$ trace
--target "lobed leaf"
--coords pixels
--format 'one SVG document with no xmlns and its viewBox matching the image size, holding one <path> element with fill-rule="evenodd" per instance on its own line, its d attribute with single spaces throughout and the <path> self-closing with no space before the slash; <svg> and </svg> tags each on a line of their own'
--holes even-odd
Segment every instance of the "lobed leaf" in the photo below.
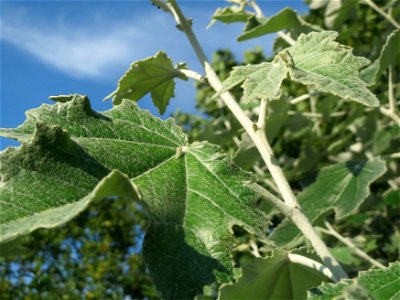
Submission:
<svg viewBox="0 0 400 300">
<path fill-rule="evenodd" d="M 133 63 L 123 77 L 119 80 L 117 90 L 116 90 L 104 99 L 113 98 L 113 104 L 117 105 L 121 103 L 123 99 L 128 99 L 134 101 L 139 101 L 146 93 L 151 93 L 152 101 L 162 115 L 165 111 L 171 98 L 174 97 L 174 93 L 175 85 L 174 78 L 179 78 L 187 81 L 187 77 L 178 70 L 184 66 L 178 66 L 174 67 L 171 60 L 164 52 L 160 51 L 156 55 Z"/>
<path fill-rule="evenodd" d="M 352 161 L 341 163 L 321 169 L 317 175 L 314 182 L 308 186 L 298 195 L 298 199 L 303 211 L 310 221 L 314 224 L 318 222 L 322 216 L 333 210 L 335 211 L 337 219 L 342 219 L 356 212 L 358 208 L 370 193 L 369 186 L 372 182 L 385 173 L 386 169 L 385 162 L 377 159 L 370 161 L 362 161 L 358 162 Z M 270 238 L 277 246 L 284 247 L 293 247 L 299 243 L 300 232 L 297 228 L 289 219 L 285 219 L 273 232 Z"/>
<path fill-rule="evenodd" d="M 260 64 L 234 67 L 229 76 L 223 83 L 222 89 L 213 96 L 215 98 L 239 84 L 243 83 L 242 86 L 244 91 L 243 100 L 246 103 L 257 100 L 262 99 L 274 100 L 279 98 L 281 94 L 281 87 L 282 81 L 287 77 L 287 69 L 283 60 L 278 57 L 272 62 L 264 62 Z"/>
<path fill-rule="evenodd" d="M 368 106 L 375 107 L 379 105 L 379 102 L 375 95 L 368 90 L 366 84 L 359 76 L 359 69 L 369 64 L 369 60 L 365 58 L 352 56 L 351 49 L 334 41 L 338 37 L 338 32 L 328 31 L 318 33 L 314 32 L 304 35 L 302 33 L 294 45 L 284 50 L 280 54 L 288 63 L 289 72 L 291 79 L 298 82 L 306 85 L 310 85 L 316 90 L 333 94 L 342 98 L 355 101 Z"/>
<path fill-rule="evenodd" d="M 27 113 L 27 120 L 16 129 L 0 130 L 1 134 L 24 141 L 20 148 L 9 148 L 1 154 L 2 167 L 1 171 L 0 202 L 2 239 L 6 241 L 41 227 L 52 227 L 65 222 L 84 209 L 91 201 L 111 196 L 123 196 L 138 200 L 148 213 L 150 224 L 145 235 L 143 254 L 157 287 L 165 299 L 187 299 L 201 293 L 204 285 L 217 281 L 226 282 L 232 277 L 233 263 L 229 250 L 235 244 L 231 227 L 236 224 L 262 237 L 266 223 L 264 215 L 256 209 L 257 195 L 246 187 L 245 182 L 252 179 L 230 163 L 227 156 L 221 155 L 219 147 L 204 143 L 188 144 L 182 131 L 170 120 L 162 121 L 139 109 L 134 103 L 124 100 L 121 104 L 101 114 L 92 111 L 87 97 L 75 95 L 68 102 L 42 106 Z M 134 190 L 137 185 L 141 194 Z M 123 175 L 114 168 L 128 175 Z"/>
<path fill-rule="evenodd" d="M 317 288 L 319 289 L 312 290 L 308 295 L 308 299 L 316 300 L 335 299 L 355 299 L 355 297 L 365 299 L 383 299 L 392 300 L 399 299 L 400 295 L 400 262 L 395 262 L 385 269 L 372 269 L 360 272 L 358 277 L 351 280 L 343 280 L 340 282 L 335 284 L 331 283 L 324 283 Z"/>
</svg>

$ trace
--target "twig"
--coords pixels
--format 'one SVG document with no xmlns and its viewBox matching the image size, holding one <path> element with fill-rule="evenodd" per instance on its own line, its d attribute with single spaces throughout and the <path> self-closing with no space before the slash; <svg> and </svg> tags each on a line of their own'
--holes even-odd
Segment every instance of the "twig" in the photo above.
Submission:
<svg viewBox="0 0 400 300">
<path fill-rule="evenodd" d="M 385 266 L 377 261 L 371 257 L 366 253 L 360 249 L 348 238 L 344 237 L 337 232 L 332 226 L 329 222 L 325 221 L 324 223 L 328 230 L 321 228 L 322 232 L 332 236 L 334 237 L 347 246 L 352 250 L 355 254 L 371 263 L 372 265 L 382 269 L 386 268 Z"/>
<path fill-rule="evenodd" d="M 311 95 L 309 94 L 305 94 L 303 95 L 302 95 L 293 99 L 291 99 L 290 102 L 289 100 L 290 104 L 294 105 L 310 98 Z"/>
<path fill-rule="evenodd" d="M 299 264 L 315 270 L 323 274 L 328 278 L 335 282 L 336 282 L 340 281 L 332 274 L 331 270 L 326 267 L 320 263 L 304 256 L 296 254 L 290 253 L 288 255 L 289 260 L 293 263 Z"/>
<path fill-rule="evenodd" d="M 280 37 L 284 40 L 290 45 L 294 45 L 295 44 L 295 40 L 288 34 L 282 31 L 278 31 L 277 33 L 279 37 Z"/>
<path fill-rule="evenodd" d="M 316 251 L 328 268 L 330 268 L 336 278 L 347 278 L 346 274 L 342 268 L 330 252 L 324 243 L 317 234 L 311 224 L 306 217 L 298 207 L 297 200 L 292 191 L 287 180 L 274 155 L 272 149 L 267 140 L 264 130 L 258 130 L 239 105 L 229 92 L 221 93 L 221 98 L 229 109 L 251 138 L 261 155 L 282 196 L 284 202 L 278 201 L 284 205 L 287 212 L 294 215 L 293 219 L 302 232 L 306 232 L 306 236 L 310 241 Z M 208 61 L 196 37 L 193 32 L 190 24 L 181 11 L 175 0 L 170 0 L 169 3 L 179 27 L 186 35 L 200 62 L 203 66 L 209 83 L 214 90 L 218 92 L 222 89 L 222 83 Z"/>
<path fill-rule="evenodd" d="M 395 114 L 396 110 L 396 104 L 394 96 L 393 81 L 393 67 L 391 66 L 389 66 L 388 75 L 388 95 L 389 105 L 389 109 L 391 113 Z"/>
<path fill-rule="evenodd" d="M 389 109 L 386 108 L 382 106 L 380 106 L 379 109 L 380 112 L 384 115 L 390 118 L 398 125 L 400 125 L 400 118 L 397 114 L 393 112 Z"/>
<path fill-rule="evenodd" d="M 396 152 L 398 153 L 393 153 L 380 156 L 384 159 L 393 159 L 400 158 L 400 152 Z"/>
<path fill-rule="evenodd" d="M 400 24 L 395 21 L 390 15 L 386 13 L 380 8 L 372 1 L 370 0 L 363 0 L 363 2 L 369 6 L 386 19 L 396 28 L 398 29 L 400 28 Z"/>
<path fill-rule="evenodd" d="M 295 115 L 299 114 L 305 116 L 305 117 L 316 118 L 323 118 L 324 116 L 324 115 L 320 113 L 304 112 L 293 111 L 289 111 L 288 114 L 291 115 Z M 343 116 L 347 114 L 348 113 L 344 111 L 340 111 L 338 112 L 334 112 L 330 114 L 330 117 L 339 117 Z"/>
</svg>

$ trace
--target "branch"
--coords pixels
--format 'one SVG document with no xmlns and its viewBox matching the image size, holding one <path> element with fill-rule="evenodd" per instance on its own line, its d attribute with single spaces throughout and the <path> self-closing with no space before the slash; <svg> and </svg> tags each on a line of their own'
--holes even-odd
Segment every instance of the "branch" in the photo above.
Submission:
<svg viewBox="0 0 400 300">
<path fill-rule="evenodd" d="M 261 100 L 259 116 L 257 124 L 257 128 L 263 130 L 265 129 L 266 116 L 268 100 L 267 99 L 263 99 Z"/>
<path fill-rule="evenodd" d="M 258 184 L 250 183 L 248 186 L 254 191 L 259 194 L 262 198 L 272 204 L 276 207 L 298 227 L 303 234 L 310 242 L 317 253 L 321 258 L 323 262 L 331 271 L 336 281 L 340 281 L 340 279 L 344 278 L 348 278 L 346 274 L 340 265 L 330 252 L 328 248 L 318 235 L 314 228 L 310 222 L 304 214 L 299 207 L 291 207 L 286 204 L 267 190 Z"/>
<path fill-rule="evenodd" d="M 363 0 L 363 2 L 369 6 L 382 16 L 391 23 L 394 27 L 398 29 L 400 28 L 400 24 L 395 21 L 390 15 L 386 13 L 380 8 L 372 1 L 370 0 Z"/>
<path fill-rule="evenodd" d="M 309 240 L 311 235 L 313 240 L 310 240 L 316 251 L 321 257 L 324 262 L 331 270 L 334 275 L 338 278 L 347 278 L 346 274 L 330 252 L 326 246 L 316 233 L 314 229 L 308 220 L 298 207 L 297 201 L 282 170 L 281 169 L 277 160 L 273 154 L 272 149 L 267 140 L 264 130 L 255 129 L 252 122 L 241 108 L 240 106 L 229 92 L 224 92 L 220 97 L 251 138 L 260 153 L 284 200 L 286 209 L 296 208 L 294 211 L 300 216 L 296 218 L 297 222 L 296 225 L 305 227 L 299 229 L 304 233 L 306 230 Z M 186 35 L 200 62 L 203 66 L 210 86 L 217 92 L 222 89 L 222 83 L 208 61 L 206 56 L 197 39 L 193 32 L 190 24 L 183 14 L 180 8 L 177 4 L 175 0 L 170 0 L 169 5 L 174 15 L 179 27 Z M 311 230 L 311 233 L 307 233 Z"/>
<path fill-rule="evenodd" d="M 355 254 L 371 263 L 374 266 L 384 269 L 386 268 L 385 266 L 377 261 L 371 257 L 365 252 L 360 249 L 348 238 L 344 237 L 337 232 L 331 225 L 329 222 L 325 221 L 324 223 L 328 230 L 321 228 L 322 232 L 332 236 L 334 237 L 347 246 L 352 250 Z"/>
</svg>

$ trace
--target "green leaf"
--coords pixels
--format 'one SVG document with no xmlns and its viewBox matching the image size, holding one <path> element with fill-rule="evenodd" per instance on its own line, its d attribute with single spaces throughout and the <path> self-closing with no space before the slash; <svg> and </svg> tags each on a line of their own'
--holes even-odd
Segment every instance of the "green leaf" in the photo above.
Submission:
<svg viewBox="0 0 400 300">
<path fill-rule="evenodd" d="M 387 37 L 386 41 L 381 50 L 380 56 L 370 65 L 361 71 L 361 76 L 364 81 L 369 85 L 375 85 L 376 81 L 389 66 L 397 64 L 400 60 L 400 29 L 396 29 L 389 35 Z"/>
<path fill-rule="evenodd" d="M 38 122 L 32 142 L 26 142 L 19 148 L 8 148 L 0 154 L 1 169 L 0 206 L 1 215 L 0 222 L 0 242 L 6 242 L 20 236 L 31 232 L 39 228 L 49 228 L 57 226 L 66 222 L 81 212 L 93 201 L 111 196 L 118 196 L 137 197 L 134 187 L 127 178 L 118 171 L 111 171 L 95 161 L 70 139 L 69 135 L 57 126 L 48 126 Z"/>
<path fill-rule="evenodd" d="M 368 106 L 375 107 L 379 105 L 379 102 L 375 95 L 368 90 L 365 82 L 360 79 L 359 74 L 359 69 L 369 64 L 369 60 L 365 58 L 352 55 L 351 49 L 334 41 L 338 37 L 338 32 L 328 31 L 318 33 L 314 32 L 304 35 L 302 33 L 294 45 L 282 51 L 280 55 L 287 61 L 289 72 L 291 79 L 300 83 L 311 86 L 316 90 L 333 94 L 344 99 L 355 101 Z"/>
<path fill-rule="evenodd" d="M 285 63 L 278 57 L 272 62 L 264 62 L 260 64 L 234 67 L 229 76 L 223 83 L 221 90 L 212 97 L 215 98 L 237 85 L 241 84 L 244 90 L 243 101 L 246 103 L 260 99 L 266 99 L 271 100 L 280 98 L 281 88 L 282 81 L 287 77 L 287 69 Z"/>
<path fill-rule="evenodd" d="M 268 19 L 264 18 L 262 19 L 257 19 L 257 23 L 254 19 L 249 19 L 244 31 L 237 39 L 238 41 L 242 41 L 268 34 L 277 32 L 286 29 L 294 28 L 299 30 L 303 32 L 308 32 L 314 30 L 320 30 L 319 27 L 308 23 L 298 16 L 296 12 L 289 8 L 285 8 L 272 17 Z"/>
<path fill-rule="evenodd" d="M 247 20 L 252 14 L 249 13 L 245 11 L 238 6 L 234 6 L 223 8 L 218 8 L 214 13 L 212 17 L 212 19 L 225 23 L 230 24 L 228 23 L 241 22 L 246 22 Z"/>
<path fill-rule="evenodd" d="M 385 269 L 371 269 L 367 271 L 360 272 L 357 278 L 350 280 L 343 280 L 340 282 L 335 284 L 331 283 L 324 283 L 317 288 L 319 289 L 312 290 L 308 295 L 308 299 L 316 300 L 341 299 L 355 299 L 354 296 L 358 299 L 380 299 L 395 300 L 400 298 L 400 262 L 395 262 Z M 357 294 L 354 293 L 354 290 L 358 290 Z M 353 297 L 349 297 L 349 294 L 353 294 Z M 363 298 L 359 297 L 363 294 Z"/>
<path fill-rule="evenodd" d="M 124 99 L 135 101 L 139 100 L 148 93 L 150 93 L 154 104 L 158 109 L 161 115 L 165 112 L 170 100 L 174 95 L 175 83 L 173 79 L 176 78 L 187 80 L 187 78 L 180 70 L 181 66 L 174 67 L 171 60 L 164 52 L 160 51 L 156 55 L 133 63 L 123 77 L 119 80 L 117 90 L 112 93 L 104 99 L 113 98 L 113 104 L 116 105 L 121 103 L 123 98 Z"/>
<path fill-rule="evenodd" d="M 262 237 L 267 223 L 263 214 L 255 208 L 258 198 L 244 183 L 252 179 L 232 164 L 227 156 L 221 155 L 219 147 L 205 143 L 188 144 L 185 136 L 172 120 L 162 121 L 139 109 L 136 104 L 125 100 L 119 105 L 103 113 L 97 113 L 91 110 L 88 98 L 76 95 L 69 102 L 43 106 L 27 113 L 28 119 L 19 127 L 12 130 L 0 130 L 1 134 L 24 141 L 22 148 L 10 148 L 2 154 L 2 178 L 0 207 L 3 214 L 1 230 L 6 231 L 8 239 L 36 228 L 61 224 L 86 207 L 90 201 L 107 196 L 134 196 L 134 185 L 140 189 L 140 203 L 148 213 L 150 223 L 145 236 L 143 254 L 156 284 L 164 299 L 187 299 L 201 293 L 204 285 L 217 281 L 226 283 L 232 276 L 233 263 L 229 250 L 235 244 L 231 227 L 236 224 Z M 128 175 L 131 180 L 117 171 L 106 176 L 114 168 Z"/>
<path fill-rule="evenodd" d="M 385 162 L 377 159 L 370 161 L 352 161 L 341 163 L 321 169 L 317 175 L 314 182 L 305 188 L 298 196 L 298 200 L 304 213 L 313 224 L 317 223 L 322 217 L 334 209 L 336 215 L 336 219 L 342 219 L 353 214 L 367 197 L 370 193 L 369 186 L 372 182 L 385 173 L 386 169 Z M 273 232 L 270 238 L 277 246 L 291 247 L 295 246 L 299 243 L 300 233 L 296 226 L 290 220 L 285 219 Z"/>
<path fill-rule="evenodd" d="M 241 299 L 305 299 L 307 290 L 312 287 L 318 286 L 325 279 L 322 274 L 314 270 L 298 264 L 291 262 L 288 256 L 288 252 L 280 250 L 275 250 L 271 257 L 265 258 L 255 258 L 253 263 L 243 266 L 243 271 L 241 276 L 236 283 L 223 285 L 220 289 L 220 294 L 218 299 L 222 300 Z"/>
</svg>

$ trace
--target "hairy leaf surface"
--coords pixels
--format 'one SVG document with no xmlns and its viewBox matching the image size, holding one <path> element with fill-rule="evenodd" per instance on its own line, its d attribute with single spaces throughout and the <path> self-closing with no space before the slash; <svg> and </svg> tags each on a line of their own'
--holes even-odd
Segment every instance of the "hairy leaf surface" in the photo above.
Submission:
<svg viewBox="0 0 400 300">
<path fill-rule="evenodd" d="M 322 281 L 326 280 L 321 273 L 301 265 L 291 262 L 288 256 L 288 252 L 276 249 L 271 257 L 263 258 L 255 258 L 253 263 L 243 266 L 242 271 L 242 275 L 236 283 L 223 285 L 220 290 L 219 300 L 241 299 L 305 299 L 307 290 L 310 288 L 318 286 Z"/>
<path fill-rule="evenodd" d="M 361 299 L 361 294 L 366 297 L 362 299 L 383 299 L 392 300 L 399 299 L 400 295 L 400 262 L 395 262 L 385 269 L 372 269 L 360 272 L 357 278 L 350 280 L 343 280 L 340 282 L 335 284 L 331 283 L 324 283 L 317 288 L 319 289 L 309 292 L 308 299 L 318 300 L 339 299 L 355 299 L 355 297 L 359 297 Z"/>
<path fill-rule="evenodd" d="M 332 210 L 335 211 L 337 219 L 342 219 L 356 212 L 358 208 L 370 193 L 369 189 L 369 185 L 386 171 L 385 162 L 380 160 L 375 160 L 371 161 L 362 161 L 358 162 L 350 161 L 345 163 L 341 163 L 321 169 L 316 177 L 314 182 L 305 188 L 298 196 L 298 200 L 304 212 L 311 222 L 314 224 L 323 216 Z M 279 246 L 292 247 L 299 243 L 300 232 L 290 220 L 286 219 L 272 232 L 271 239 Z"/>
<path fill-rule="evenodd" d="M 231 227 L 236 224 L 262 236 L 266 224 L 264 216 L 256 208 L 257 196 L 244 185 L 251 178 L 231 164 L 228 157 L 220 154 L 218 147 L 207 143 L 187 144 L 186 137 L 172 120 L 162 121 L 139 109 L 136 104 L 124 100 L 121 104 L 101 114 L 91 110 L 87 97 L 76 95 L 69 102 L 43 106 L 27 113 L 28 119 L 17 129 L 0 130 L 3 135 L 24 141 L 21 148 L 10 148 L 1 154 L 2 176 L 0 209 L 3 215 L 1 228 L 8 231 L 7 239 L 29 231 L 21 231 L 21 226 L 25 228 L 51 227 L 60 224 L 84 209 L 89 201 L 107 196 L 135 196 L 134 184 L 139 188 L 141 201 L 149 216 L 150 223 L 144 241 L 144 256 L 158 288 L 165 299 L 177 299 L 192 298 L 202 291 L 203 286 L 214 281 L 226 282 L 232 275 L 233 263 L 228 250 L 233 246 L 234 239 Z M 108 175 L 115 168 L 128 175 L 115 171 Z M 19 226 L 10 226 L 19 221 Z"/>
<path fill-rule="evenodd" d="M 260 64 L 234 67 L 229 76 L 223 83 L 222 89 L 215 94 L 214 98 L 215 98 L 239 84 L 243 83 L 242 86 L 244 91 L 243 102 L 248 103 L 255 100 L 264 99 L 271 100 L 280 98 L 282 81 L 287 77 L 287 69 L 285 63 L 278 57 L 272 62 L 264 62 Z"/>
<path fill-rule="evenodd" d="M 359 76 L 359 69 L 369 64 L 369 60 L 362 57 L 356 57 L 351 53 L 351 49 L 334 41 L 338 37 L 338 32 L 328 31 L 318 33 L 313 32 L 306 35 L 302 34 L 293 46 L 280 53 L 288 62 L 289 72 L 291 79 L 300 83 L 311 86 L 316 90 L 333 94 L 342 98 L 358 102 L 367 106 L 375 107 L 379 105 L 379 102 L 375 95 L 368 90 L 365 82 Z"/>
<path fill-rule="evenodd" d="M 312 30 L 319 30 L 318 26 L 313 25 L 306 22 L 300 17 L 298 16 L 296 12 L 289 8 L 285 8 L 270 18 L 258 19 L 249 20 L 246 26 L 244 31 L 237 39 L 238 41 L 242 41 L 268 34 L 277 32 L 286 29 L 293 28 L 301 30 L 303 32 L 308 32 Z"/>
<path fill-rule="evenodd" d="M 150 92 L 154 104 L 158 109 L 161 115 L 163 114 L 171 98 L 174 97 L 174 93 L 175 85 L 174 78 L 179 78 L 185 80 L 187 80 L 186 76 L 179 71 L 180 66 L 174 67 L 171 60 L 164 52 L 160 51 L 155 56 L 134 62 L 126 73 L 119 81 L 117 90 L 105 98 L 107 99 L 112 97 L 113 104 L 120 104 L 123 99 L 128 99 L 133 101 L 137 101 Z"/>
</svg>

